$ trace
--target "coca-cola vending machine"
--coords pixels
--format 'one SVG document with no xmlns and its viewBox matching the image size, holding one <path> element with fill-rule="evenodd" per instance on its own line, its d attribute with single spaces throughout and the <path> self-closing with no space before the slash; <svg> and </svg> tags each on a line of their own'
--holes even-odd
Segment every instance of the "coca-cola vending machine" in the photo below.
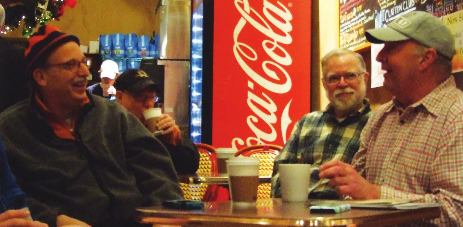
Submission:
<svg viewBox="0 0 463 227">
<path fill-rule="evenodd" d="M 192 7 L 191 59 L 190 128 L 192 141 L 211 144 L 216 147 L 233 147 L 238 149 L 252 144 L 274 144 L 283 145 L 288 139 L 295 123 L 305 114 L 310 113 L 311 5 L 311 0 L 229 0 L 225 1 L 193 0 Z"/>
</svg>

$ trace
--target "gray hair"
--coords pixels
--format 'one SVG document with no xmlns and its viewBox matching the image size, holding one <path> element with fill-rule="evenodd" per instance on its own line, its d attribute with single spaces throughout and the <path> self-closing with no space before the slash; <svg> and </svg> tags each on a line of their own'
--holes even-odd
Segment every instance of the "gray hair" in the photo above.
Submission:
<svg viewBox="0 0 463 227">
<path fill-rule="evenodd" d="M 3 25 L 3 24 L 5 20 L 5 12 L 4 8 L 0 3 L 0 26 Z"/>
<path fill-rule="evenodd" d="M 322 58 L 321 62 L 323 77 L 325 77 L 327 73 L 327 71 L 326 66 L 328 61 L 333 57 L 344 55 L 348 55 L 350 54 L 357 58 L 359 64 L 362 71 L 362 72 L 366 72 L 366 65 L 364 60 L 362 56 L 356 52 L 346 49 L 334 49 L 328 53 Z"/>
<path fill-rule="evenodd" d="M 445 79 L 446 78 L 451 75 L 452 71 L 452 60 L 438 53 L 435 61 L 436 63 L 436 65 L 440 66 L 443 72 L 443 75 L 446 75 Z M 421 55 L 428 49 L 433 47 L 428 47 L 418 42 L 414 42 L 417 44 L 416 55 Z"/>
</svg>

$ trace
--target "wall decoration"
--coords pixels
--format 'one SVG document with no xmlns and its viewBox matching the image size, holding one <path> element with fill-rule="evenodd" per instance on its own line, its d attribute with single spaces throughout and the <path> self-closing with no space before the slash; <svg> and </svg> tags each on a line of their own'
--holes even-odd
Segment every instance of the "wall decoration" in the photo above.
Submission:
<svg viewBox="0 0 463 227">
<path fill-rule="evenodd" d="M 0 0 L 0 4 L 5 8 L 5 26 L 2 33 L 4 33 L 20 28 L 24 29 L 22 35 L 28 37 L 33 33 L 33 29 L 39 25 L 43 25 L 49 21 L 54 20 L 58 20 L 63 14 L 66 7 L 67 6 L 74 8 L 78 0 Z"/>
</svg>

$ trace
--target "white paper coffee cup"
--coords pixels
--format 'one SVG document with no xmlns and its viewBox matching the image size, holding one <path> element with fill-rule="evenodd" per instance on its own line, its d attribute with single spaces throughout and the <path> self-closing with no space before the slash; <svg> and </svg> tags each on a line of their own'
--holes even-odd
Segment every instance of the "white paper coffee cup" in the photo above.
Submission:
<svg viewBox="0 0 463 227">
<path fill-rule="evenodd" d="M 311 165 L 309 164 L 279 164 L 279 178 L 281 185 L 282 200 L 286 202 L 303 202 L 307 201 L 308 197 L 308 191 L 310 183 Z"/>
<path fill-rule="evenodd" d="M 218 163 L 218 168 L 219 174 L 226 174 L 227 172 L 227 167 L 226 160 L 233 157 L 237 150 L 233 148 L 218 148 L 217 147 L 216 152 Z"/>
<path fill-rule="evenodd" d="M 152 108 L 143 112 L 144 117 L 146 122 L 147 127 L 149 130 L 150 131 L 154 133 L 154 132 L 159 131 L 159 130 L 156 125 L 158 121 L 158 117 L 162 115 L 162 111 L 161 108 Z"/>
<path fill-rule="evenodd" d="M 150 108 L 152 109 L 147 109 L 149 110 L 144 111 L 143 115 L 144 115 L 145 120 L 148 119 L 155 117 L 158 117 L 162 115 L 162 111 L 161 108 Z"/>
<path fill-rule="evenodd" d="M 229 184 L 231 199 L 234 202 L 255 202 L 257 199 L 257 190 L 259 183 L 259 170 L 260 162 L 258 158 L 254 157 L 235 157 L 227 159 L 227 167 L 229 178 Z"/>
</svg>

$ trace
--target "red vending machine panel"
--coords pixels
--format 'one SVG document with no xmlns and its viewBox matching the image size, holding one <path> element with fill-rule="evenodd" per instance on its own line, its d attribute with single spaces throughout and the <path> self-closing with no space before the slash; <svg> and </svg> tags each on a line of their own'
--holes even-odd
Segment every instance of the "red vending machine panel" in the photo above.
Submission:
<svg viewBox="0 0 463 227">
<path fill-rule="evenodd" d="M 311 9 L 311 0 L 228 0 L 226 1 L 214 1 L 213 58 L 212 145 L 216 147 L 228 147 L 241 148 L 245 146 L 256 144 L 274 144 L 283 145 L 288 139 L 295 123 L 305 114 L 310 111 Z"/>
</svg>

